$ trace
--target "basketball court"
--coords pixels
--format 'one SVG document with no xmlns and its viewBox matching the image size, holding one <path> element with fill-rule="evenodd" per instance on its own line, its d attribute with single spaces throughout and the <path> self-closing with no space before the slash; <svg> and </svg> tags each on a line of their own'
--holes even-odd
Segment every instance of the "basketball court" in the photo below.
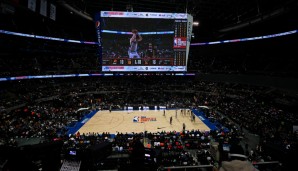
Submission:
<svg viewBox="0 0 298 171">
<path fill-rule="evenodd" d="M 198 118 L 200 117 L 195 117 L 195 121 L 192 121 L 190 113 L 185 112 L 181 112 L 181 110 L 142 110 L 120 111 L 114 111 L 102 110 L 104 111 L 99 111 L 91 118 L 78 130 L 81 134 L 84 133 L 99 133 L 108 132 L 111 134 L 115 134 L 116 132 L 129 133 L 135 132 L 136 133 L 147 131 L 148 132 L 174 131 L 183 131 L 183 122 L 186 125 L 185 130 L 199 129 L 201 131 L 208 131 L 211 129 Z M 172 124 L 170 124 L 170 117 L 172 117 Z M 177 112 L 177 117 L 175 116 Z"/>
</svg>

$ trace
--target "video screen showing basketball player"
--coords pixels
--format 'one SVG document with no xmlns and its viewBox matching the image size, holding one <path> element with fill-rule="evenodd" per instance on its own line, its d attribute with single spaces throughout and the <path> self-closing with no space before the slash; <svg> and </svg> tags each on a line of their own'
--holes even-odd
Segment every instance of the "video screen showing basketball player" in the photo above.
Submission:
<svg viewBox="0 0 298 171">
<path fill-rule="evenodd" d="M 110 59 L 129 58 L 170 58 L 174 58 L 173 42 L 174 38 L 174 34 L 162 34 L 159 32 L 172 31 L 175 29 L 175 24 L 174 20 L 157 19 L 143 18 L 126 18 L 108 17 L 106 18 L 102 18 L 101 29 L 104 30 L 101 35 L 102 41 L 102 59 L 107 60 L 109 64 Z"/>
<path fill-rule="evenodd" d="M 134 29 L 132 29 L 132 37 L 130 39 L 130 46 L 128 52 L 129 58 L 140 58 L 140 54 L 139 56 L 137 49 L 138 51 L 138 42 L 142 41 L 143 38 L 142 37 L 139 33 L 138 35 L 138 30 Z"/>
</svg>

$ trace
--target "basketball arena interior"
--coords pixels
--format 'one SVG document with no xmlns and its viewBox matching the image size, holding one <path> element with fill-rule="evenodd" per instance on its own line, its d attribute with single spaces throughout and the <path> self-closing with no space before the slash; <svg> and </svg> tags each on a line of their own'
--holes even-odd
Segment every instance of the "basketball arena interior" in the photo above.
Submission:
<svg viewBox="0 0 298 171">
<path fill-rule="evenodd" d="M 287 171 L 297 167 L 298 117 L 298 25 L 298 2 L 294 0 L 121 0 L 0 0 L 0 171 L 132 171 L 173 171 Z"/>
</svg>

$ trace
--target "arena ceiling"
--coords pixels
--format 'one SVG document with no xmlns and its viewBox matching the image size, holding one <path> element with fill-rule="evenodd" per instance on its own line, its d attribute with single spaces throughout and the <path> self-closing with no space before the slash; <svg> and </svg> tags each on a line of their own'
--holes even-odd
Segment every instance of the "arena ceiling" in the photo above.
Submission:
<svg viewBox="0 0 298 171">
<path fill-rule="evenodd" d="M 208 41 L 230 38 L 236 38 L 253 35 L 255 36 L 280 32 L 298 28 L 298 0 L 46 0 L 51 3 L 55 4 L 57 8 L 56 23 L 60 26 L 72 31 L 77 31 L 89 34 L 87 40 L 92 40 L 95 36 L 93 19 L 96 13 L 103 11 L 123 11 L 148 12 L 190 13 L 194 18 L 194 21 L 198 21 L 200 26 L 194 27 L 193 32 L 199 39 L 193 41 L 195 42 Z M 3 2 L 14 4 L 20 4 L 17 8 L 22 10 L 17 10 L 16 16 L 21 21 L 32 20 L 32 11 L 28 10 L 27 5 L 28 1 L 12 0 L 3 0 Z M 273 25 L 267 25 L 269 20 Z M 41 0 L 37 0 L 37 7 Z M 247 35 L 248 31 L 253 34 Z M 251 28 L 258 25 L 258 28 Z M 239 31 L 243 33 L 236 33 Z"/>
<path fill-rule="evenodd" d="M 252 23 L 257 23 L 280 16 L 284 16 L 292 11 L 297 9 L 298 4 L 297 0 L 58 0 L 58 4 L 64 5 L 67 4 L 74 8 L 91 17 L 97 12 L 103 10 L 107 11 L 112 10 L 116 11 L 153 12 L 167 12 L 184 13 L 186 12 L 194 16 L 194 20 L 200 23 L 199 27 L 201 31 L 207 34 L 222 33 L 232 30 L 236 30 L 245 26 L 249 23 L 252 25 Z"/>
<path fill-rule="evenodd" d="M 252 18 L 257 16 L 264 15 L 268 14 L 276 10 L 280 10 L 284 8 L 289 8 L 293 6 L 294 3 L 297 7 L 297 0 L 63 0 L 59 2 L 64 2 L 68 3 L 74 7 L 79 9 L 91 15 L 101 10 L 128 11 L 132 10 L 136 12 L 171 12 L 184 13 L 186 12 L 192 14 L 197 20 L 204 21 L 211 21 L 215 22 L 222 27 L 225 26 L 238 23 Z"/>
</svg>

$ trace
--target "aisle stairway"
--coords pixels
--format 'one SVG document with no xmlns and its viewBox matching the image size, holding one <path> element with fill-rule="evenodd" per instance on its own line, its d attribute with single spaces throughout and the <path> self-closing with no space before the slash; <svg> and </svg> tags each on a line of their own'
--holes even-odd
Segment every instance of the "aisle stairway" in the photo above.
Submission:
<svg viewBox="0 0 298 171">
<path fill-rule="evenodd" d="M 60 171 L 79 171 L 80 169 L 81 161 L 74 161 L 68 160 L 64 160 L 64 161 L 61 167 Z"/>
</svg>

